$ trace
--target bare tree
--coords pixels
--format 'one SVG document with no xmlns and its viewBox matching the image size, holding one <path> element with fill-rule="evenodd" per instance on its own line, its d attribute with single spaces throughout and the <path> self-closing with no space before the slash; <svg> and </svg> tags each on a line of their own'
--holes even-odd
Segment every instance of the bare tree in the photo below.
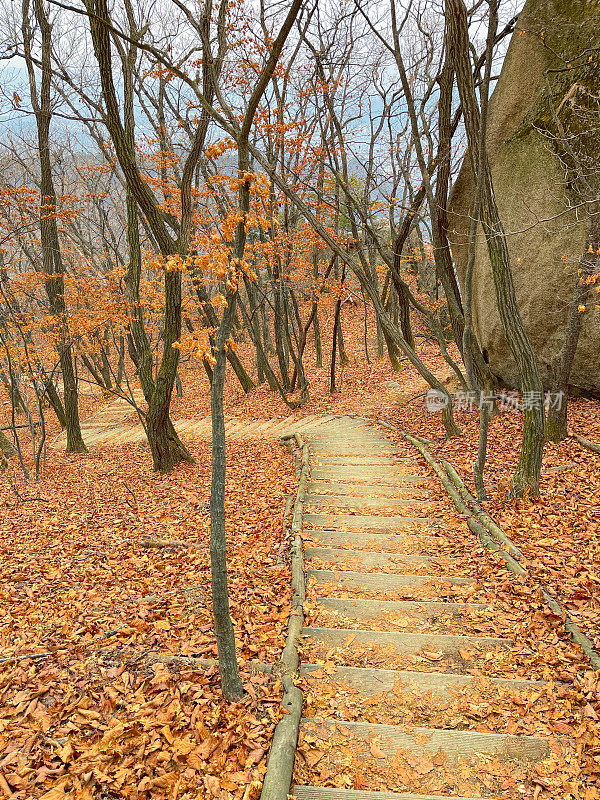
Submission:
<svg viewBox="0 0 600 800">
<path fill-rule="evenodd" d="M 468 30 L 467 10 L 462 0 L 446 0 L 447 44 L 452 58 L 462 105 L 473 173 L 479 182 L 479 213 L 488 248 L 495 288 L 497 306 L 507 341 L 519 369 L 521 390 L 535 400 L 525 406 L 523 437 L 520 459 L 512 480 L 511 491 L 515 496 L 522 496 L 526 489 L 534 496 L 539 494 L 539 480 L 543 454 L 545 417 L 543 401 L 543 388 L 536 357 L 524 327 L 517 304 L 506 237 L 495 201 L 490 167 L 483 146 L 480 162 L 476 163 L 481 131 L 481 114 L 476 95 L 474 78 L 469 56 L 470 49 Z"/>
<path fill-rule="evenodd" d="M 156 470 L 168 473 L 177 462 L 193 460 L 179 438 L 170 419 L 169 411 L 179 358 L 179 351 L 175 346 L 181 335 L 181 313 L 182 291 L 181 262 L 188 255 L 191 239 L 193 219 L 192 189 L 194 172 L 204 146 L 209 120 L 207 113 L 200 117 L 192 143 L 183 167 L 179 195 L 181 214 L 180 220 L 162 209 L 160 203 L 142 176 L 132 142 L 131 120 L 130 115 L 127 123 L 123 120 L 114 79 L 111 35 L 118 35 L 112 21 L 106 0 L 87 0 L 86 7 L 90 22 L 90 30 L 102 88 L 103 120 L 109 132 L 130 198 L 130 242 L 136 259 L 135 224 L 133 218 L 133 201 L 139 207 L 164 259 L 164 292 L 165 300 L 162 359 L 154 382 L 146 418 L 148 437 Z M 131 291 L 135 294 L 135 277 L 138 268 L 135 264 L 130 272 L 128 283 Z M 140 336 L 137 342 L 144 347 Z M 210 13 L 210 5 L 204 12 Z M 139 321 L 133 328 L 139 329 Z"/>
<path fill-rule="evenodd" d="M 39 154 L 41 203 L 40 212 L 40 227 L 44 283 L 51 311 L 56 321 L 59 341 L 57 348 L 60 361 L 64 391 L 64 404 L 68 452 L 86 452 L 79 421 L 76 379 L 71 348 L 64 291 L 64 269 L 57 223 L 57 201 L 52 172 L 50 148 L 50 127 L 52 116 L 51 94 L 52 76 L 51 54 L 52 50 L 51 27 L 43 0 L 34 0 L 33 16 L 29 0 L 24 0 L 22 10 L 22 30 L 24 54 L 28 73 L 31 102 L 36 121 Z M 34 43 L 33 18 L 39 29 L 41 40 L 41 59 L 34 59 L 33 50 Z M 40 85 L 38 90 L 37 65 L 41 70 Z"/>
</svg>

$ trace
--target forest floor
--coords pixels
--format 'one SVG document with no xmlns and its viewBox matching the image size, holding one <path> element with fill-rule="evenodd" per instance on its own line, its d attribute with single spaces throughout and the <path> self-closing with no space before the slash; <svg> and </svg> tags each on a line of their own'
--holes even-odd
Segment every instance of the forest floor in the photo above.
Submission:
<svg viewBox="0 0 600 800">
<path fill-rule="evenodd" d="M 180 466 L 169 476 L 154 475 L 145 443 L 91 447 L 88 455 L 77 456 L 50 449 L 39 481 L 25 480 L 15 458 L 0 485 L 2 569 L 0 592 L 0 794 L 10 798 L 166 798 L 258 798 L 272 732 L 280 714 L 280 683 L 253 668 L 251 661 L 275 662 L 280 654 L 286 628 L 290 594 L 288 565 L 277 566 L 286 500 L 296 489 L 290 455 L 277 442 L 260 439 L 233 440 L 228 445 L 227 518 L 232 609 L 247 696 L 241 703 L 230 707 L 219 696 L 217 671 L 189 660 L 216 656 L 212 631 L 208 548 L 210 448 L 208 439 L 190 438 L 188 442 L 197 464 Z M 506 410 L 491 422 L 485 508 L 524 552 L 531 581 L 516 581 L 483 550 L 436 481 L 427 489 L 431 512 L 445 519 L 453 553 L 476 580 L 478 592 L 501 598 L 506 619 L 513 621 L 529 664 L 556 688 L 556 730 L 578 741 L 578 775 L 541 778 L 524 796 L 536 797 L 598 797 L 600 688 L 583 655 L 539 598 L 538 582 L 543 582 L 600 648 L 600 458 L 571 440 L 546 447 L 540 500 L 507 501 L 506 493 L 518 455 L 520 414 Z M 329 394 L 328 355 L 323 369 L 315 369 L 312 348 L 305 355 L 312 397 L 295 416 L 353 413 L 428 437 L 436 455 L 450 459 L 470 488 L 478 425 L 477 413 L 457 412 L 462 438 L 445 441 L 439 416 L 426 412 L 424 386 L 405 360 L 395 374 L 386 358 L 376 359 L 371 326 L 367 332 L 370 361 L 365 356 L 362 314 L 348 307 L 342 320 L 349 362 L 338 372 L 338 392 Z M 282 419 L 291 413 L 280 397 L 261 386 L 246 396 L 230 374 L 226 386 L 226 414 L 241 419 Z M 200 365 L 192 360 L 182 365 L 183 397 L 174 399 L 173 418 L 188 418 L 209 414 L 208 383 Z M 579 397 L 569 402 L 569 427 L 598 443 L 599 401 Z M 446 379 L 450 370 L 426 341 L 419 348 L 427 364 Z M 111 398 L 91 394 L 81 399 L 81 418 L 97 413 Z M 177 540 L 191 546 L 144 547 L 144 537 Z M 60 433 L 48 412 L 48 441 Z M 331 321 L 323 325 L 325 348 L 329 348 Z M 30 442 L 23 436 L 24 460 L 29 461 Z"/>
</svg>

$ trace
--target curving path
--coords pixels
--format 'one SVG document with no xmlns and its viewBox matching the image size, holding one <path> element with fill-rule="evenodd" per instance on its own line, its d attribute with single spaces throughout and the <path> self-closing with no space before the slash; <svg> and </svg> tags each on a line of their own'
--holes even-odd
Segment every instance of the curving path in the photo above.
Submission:
<svg viewBox="0 0 600 800">
<path fill-rule="evenodd" d="M 129 421 L 134 413 L 134 408 L 127 400 L 119 398 L 106 406 L 81 424 L 82 433 L 85 444 L 89 446 L 139 443 L 147 440 L 143 426 L 139 423 Z M 337 417 L 333 415 L 308 415 L 300 419 L 295 414 L 285 418 L 263 419 L 242 419 L 234 417 L 226 418 L 226 435 L 228 439 L 261 437 L 268 438 L 277 438 L 289 433 L 314 431 Z M 179 419 L 174 421 L 175 427 L 180 436 L 194 438 L 209 438 L 211 434 L 211 417 L 209 415 L 188 419 Z M 51 442 L 50 448 L 59 449 L 66 447 L 66 433 L 63 432 Z M 144 400 L 141 390 L 135 390 L 134 394 L 135 402 L 143 406 Z"/>
</svg>

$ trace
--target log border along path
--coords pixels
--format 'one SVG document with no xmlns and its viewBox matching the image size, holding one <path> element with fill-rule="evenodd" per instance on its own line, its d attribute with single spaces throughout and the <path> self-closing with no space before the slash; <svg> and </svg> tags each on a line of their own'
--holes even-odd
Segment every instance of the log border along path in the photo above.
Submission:
<svg viewBox="0 0 600 800">
<path fill-rule="evenodd" d="M 367 421 L 345 416 L 301 434 L 309 441 L 312 467 L 307 490 L 302 536 L 305 547 L 308 615 L 326 612 L 327 626 L 307 626 L 302 629 L 302 663 L 300 668 L 305 694 L 292 794 L 298 800 L 434 800 L 441 797 L 463 800 L 498 799 L 509 795 L 492 787 L 484 765 L 502 763 L 504 774 L 521 780 L 528 763 L 544 761 L 564 745 L 553 737 L 478 732 L 461 723 L 460 729 L 370 723 L 369 700 L 376 695 L 392 708 L 411 702 L 434 702 L 465 686 L 483 702 L 498 693 L 530 694 L 540 690 L 540 684 L 520 677 L 487 679 L 483 683 L 469 674 L 469 654 L 510 659 L 514 642 L 508 638 L 465 634 L 472 605 L 456 601 L 460 588 L 472 582 L 436 549 L 436 520 L 420 516 L 419 507 L 428 478 L 423 476 L 418 455 L 407 444 L 404 456 L 397 457 L 397 448 Z M 365 716 L 345 718 L 343 707 L 349 691 L 365 698 Z M 412 617 L 411 632 L 379 625 L 382 615 L 399 613 Z M 414 656 L 407 667 L 381 668 L 380 650 L 397 657 Z M 441 618 L 454 621 L 452 633 L 432 633 L 430 621 Z M 446 671 L 415 657 L 433 652 Z M 478 606 L 479 614 L 489 612 L 486 606 Z M 394 594 L 412 599 L 390 600 Z M 524 791 L 517 783 L 510 791 Z M 499 613 L 490 606 L 489 615 Z"/>
</svg>

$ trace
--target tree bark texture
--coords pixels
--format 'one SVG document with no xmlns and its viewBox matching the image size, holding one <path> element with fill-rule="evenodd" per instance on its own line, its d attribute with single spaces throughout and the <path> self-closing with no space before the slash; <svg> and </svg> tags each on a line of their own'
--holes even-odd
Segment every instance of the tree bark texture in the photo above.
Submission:
<svg viewBox="0 0 600 800">
<path fill-rule="evenodd" d="M 51 62 L 52 46 L 51 36 L 52 30 L 41 0 L 34 0 L 34 15 L 40 30 L 41 40 L 41 69 L 39 93 L 37 86 L 36 69 L 31 51 L 32 37 L 29 0 L 23 0 L 23 32 L 25 56 L 29 77 L 30 92 L 36 123 L 40 164 L 40 234 L 45 291 L 48 298 L 51 313 L 55 320 L 58 332 L 57 350 L 62 374 L 64 394 L 64 418 L 67 437 L 66 452 L 88 452 L 81 433 L 78 409 L 78 397 L 75 370 L 73 361 L 64 292 L 64 267 L 60 245 L 57 220 L 57 201 L 52 172 L 49 134 L 52 115 L 51 92 L 52 66 Z"/>
</svg>

